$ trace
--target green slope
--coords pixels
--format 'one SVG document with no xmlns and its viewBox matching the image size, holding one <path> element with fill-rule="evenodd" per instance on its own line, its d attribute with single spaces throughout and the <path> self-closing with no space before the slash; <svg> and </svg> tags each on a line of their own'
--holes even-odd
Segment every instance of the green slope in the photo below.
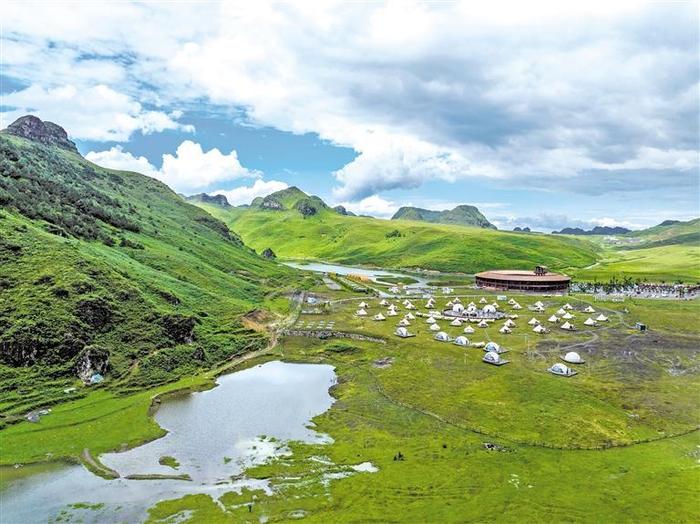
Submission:
<svg viewBox="0 0 700 524">
<path fill-rule="evenodd" d="M 86 374 L 98 371 L 106 374 L 106 387 L 116 384 L 124 390 L 167 382 L 267 344 L 266 337 L 243 327 L 240 316 L 268 300 L 295 281 L 292 271 L 259 257 L 223 224 L 198 207 L 186 203 L 164 184 L 139 174 L 102 169 L 71 151 L 3 133 L 0 137 L 0 392 L 0 412 L 5 423 L 32 408 L 68 398 L 63 389 L 77 384 L 79 396 L 85 390 L 77 380 L 79 370 Z"/>
<path fill-rule="evenodd" d="M 423 221 L 433 223 L 465 225 L 492 229 L 496 229 L 476 207 L 468 205 L 460 205 L 450 210 L 436 211 L 413 207 L 402 207 L 393 215 L 392 220 L 406 220 Z"/>
<path fill-rule="evenodd" d="M 270 246 L 279 257 L 299 259 L 319 259 L 348 264 L 363 264 L 387 267 L 422 268 L 469 273 L 495 267 L 530 268 L 537 264 L 544 264 L 554 268 L 589 265 L 596 261 L 595 247 L 587 241 L 534 234 L 526 236 L 480 228 L 400 220 L 392 221 L 338 215 L 335 211 L 323 208 L 311 216 L 305 216 L 295 209 L 274 210 L 255 208 L 238 208 L 226 210 L 209 206 L 202 206 L 225 222 L 249 245 L 259 252 Z"/>
</svg>

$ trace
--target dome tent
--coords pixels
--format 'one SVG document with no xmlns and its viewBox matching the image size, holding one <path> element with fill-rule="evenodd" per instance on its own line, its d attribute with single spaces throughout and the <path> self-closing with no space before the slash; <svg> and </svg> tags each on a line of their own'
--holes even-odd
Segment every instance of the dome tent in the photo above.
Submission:
<svg viewBox="0 0 700 524">
<path fill-rule="evenodd" d="M 469 345 L 469 341 L 466 336 L 461 335 L 457 337 L 456 337 L 454 341 L 454 344 L 462 346 L 467 346 Z"/>
<path fill-rule="evenodd" d="M 458 303 L 459 304 L 454 304 L 452 307 L 452 311 L 455 313 L 462 313 L 464 310 L 465 309 L 463 305 Z"/>
<path fill-rule="evenodd" d="M 403 338 L 406 338 L 415 336 L 408 332 L 408 330 L 404 327 L 398 327 L 395 332 L 396 335 Z"/>
<path fill-rule="evenodd" d="M 496 308 L 492 305 L 485 305 L 482 310 L 484 314 L 495 314 L 496 312 Z"/>
<path fill-rule="evenodd" d="M 502 359 L 498 353 L 492 351 L 488 351 L 482 359 L 483 362 L 494 365 L 498 366 L 503 365 L 510 362 Z"/>
<path fill-rule="evenodd" d="M 492 341 L 490 341 L 485 345 L 484 350 L 485 351 L 489 351 L 498 353 L 500 353 L 498 354 L 507 352 L 498 344 Z"/>
<path fill-rule="evenodd" d="M 437 324 L 431 324 L 429 329 L 432 331 L 439 331 L 441 329 L 439 325 Z"/>
<path fill-rule="evenodd" d="M 434 339 L 438 341 L 445 342 L 449 341 L 449 337 L 447 333 L 443 331 L 439 331 L 441 332 L 436 333 L 434 337 Z"/>
<path fill-rule="evenodd" d="M 551 373 L 560 376 L 570 377 L 578 373 L 575 371 L 569 368 L 565 365 L 561 363 L 556 363 L 547 370 Z"/>
<path fill-rule="evenodd" d="M 585 362 L 577 352 L 572 351 L 567 353 L 561 358 L 568 363 L 581 364 Z"/>
</svg>

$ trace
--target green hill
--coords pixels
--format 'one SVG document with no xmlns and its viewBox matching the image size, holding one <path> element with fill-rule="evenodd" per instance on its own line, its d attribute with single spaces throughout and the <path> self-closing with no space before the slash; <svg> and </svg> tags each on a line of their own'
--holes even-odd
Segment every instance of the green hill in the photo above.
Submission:
<svg viewBox="0 0 700 524">
<path fill-rule="evenodd" d="M 476 207 L 468 205 L 460 205 L 451 210 L 436 211 L 413 207 L 402 207 L 393 215 L 392 220 L 404 220 L 423 221 L 433 223 L 465 225 L 492 229 L 496 229 Z"/>
<path fill-rule="evenodd" d="M 628 248 L 637 248 L 641 246 L 648 247 L 652 247 L 668 245 L 700 245 L 700 218 L 687 221 L 668 221 L 650 228 L 630 233 L 626 236 L 641 242 L 638 244 L 633 244 Z"/>
<path fill-rule="evenodd" d="M 544 264 L 554 268 L 589 265 L 596 261 L 594 245 L 584 240 L 536 234 L 523 235 L 480 228 L 402 220 L 393 221 L 341 215 L 314 197 L 310 197 L 295 187 L 258 200 L 248 208 L 223 209 L 207 205 L 203 207 L 222 220 L 249 245 L 259 252 L 271 247 L 277 256 L 290 259 L 319 259 L 348 264 L 365 264 L 385 267 L 424 268 L 446 271 L 474 272 L 494 267 L 530 268 L 537 264 Z M 315 213 L 303 214 L 298 209 L 301 201 L 314 203 Z M 274 209 L 262 204 L 266 201 L 275 202 Z"/>
<path fill-rule="evenodd" d="M 294 282 L 293 272 L 258 256 L 222 223 L 200 208 L 187 203 L 160 181 L 135 173 L 105 169 L 88 162 L 70 146 L 49 136 L 56 131 L 35 118 L 0 134 L 0 411 L 4 421 L 12 420 L 14 415 L 65 398 L 64 389 L 98 372 L 106 377 L 106 385 L 118 384 L 125 389 L 168 382 L 200 368 L 208 368 L 239 353 L 266 346 L 266 337 L 244 327 L 240 317 L 273 297 L 270 290 L 281 290 Z"/>
</svg>

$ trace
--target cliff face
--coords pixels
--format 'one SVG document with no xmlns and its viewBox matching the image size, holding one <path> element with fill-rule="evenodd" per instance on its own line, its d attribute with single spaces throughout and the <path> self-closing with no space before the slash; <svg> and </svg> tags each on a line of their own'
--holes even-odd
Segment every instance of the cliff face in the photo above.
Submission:
<svg viewBox="0 0 700 524">
<path fill-rule="evenodd" d="M 60 126 L 48 121 L 43 121 L 37 117 L 31 115 L 27 115 L 17 119 L 4 130 L 2 132 L 25 138 L 37 142 L 47 145 L 54 145 L 73 152 L 78 153 L 75 143 L 70 140 L 66 131 Z"/>
</svg>

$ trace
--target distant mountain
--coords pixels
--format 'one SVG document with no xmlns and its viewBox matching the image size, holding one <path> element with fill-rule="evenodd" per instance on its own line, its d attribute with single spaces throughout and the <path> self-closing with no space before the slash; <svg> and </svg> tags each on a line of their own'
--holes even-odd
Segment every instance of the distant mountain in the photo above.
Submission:
<svg viewBox="0 0 700 524">
<path fill-rule="evenodd" d="M 617 235 L 629 233 L 632 231 L 628 228 L 616 226 L 617 227 L 600 226 L 596 226 L 588 231 L 581 228 L 564 228 L 559 231 L 552 231 L 552 234 L 583 235 Z"/>
<path fill-rule="evenodd" d="M 352 212 L 348 210 L 343 206 L 342 205 L 338 205 L 333 208 L 334 212 L 335 211 L 339 214 L 345 216 L 357 216 Z"/>
<path fill-rule="evenodd" d="M 688 221 L 667 220 L 656 226 L 642 230 L 632 232 L 629 236 L 637 238 L 639 242 L 635 247 L 657 247 L 671 245 L 700 245 L 700 218 L 696 218 Z"/>
<path fill-rule="evenodd" d="M 27 115 L 17 119 L 5 129 L 0 132 L 28 139 L 32 141 L 51 146 L 56 146 L 73 152 L 78 153 L 75 143 L 69 140 L 67 133 L 61 126 L 48 121 L 44 121 L 32 115 Z"/>
<path fill-rule="evenodd" d="M 528 226 L 522 228 L 518 227 L 516 227 L 512 230 L 515 232 L 524 232 L 528 233 L 532 231 L 531 230 Z"/>
<path fill-rule="evenodd" d="M 656 227 L 665 227 L 675 225 L 683 223 L 682 222 L 678 220 L 666 220 L 662 222 Z"/>
<path fill-rule="evenodd" d="M 433 223 L 465 225 L 491 229 L 498 229 L 494 225 L 490 223 L 482 213 L 475 206 L 465 205 L 460 205 L 451 210 L 436 211 L 413 207 L 402 207 L 393 215 L 392 220 L 408 220 L 421 221 Z"/>
<path fill-rule="evenodd" d="M 210 195 L 205 193 L 195 194 L 196 195 L 186 196 L 185 199 L 189 202 L 198 202 L 208 204 L 217 205 L 223 207 L 231 207 L 225 195 L 217 194 L 219 195 Z"/>
<path fill-rule="evenodd" d="M 255 209 L 276 211 L 295 210 L 299 212 L 303 217 L 308 217 L 320 214 L 325 211 L 333 212 L 345 216 L 356 216 L 342 206 L 330 207 L 318 196 L 309 195 L 295 186 L 282 190 L 278 191 L 264 197 L 258 197 L 253 200 L 249 207 Z"/>
</svg>

